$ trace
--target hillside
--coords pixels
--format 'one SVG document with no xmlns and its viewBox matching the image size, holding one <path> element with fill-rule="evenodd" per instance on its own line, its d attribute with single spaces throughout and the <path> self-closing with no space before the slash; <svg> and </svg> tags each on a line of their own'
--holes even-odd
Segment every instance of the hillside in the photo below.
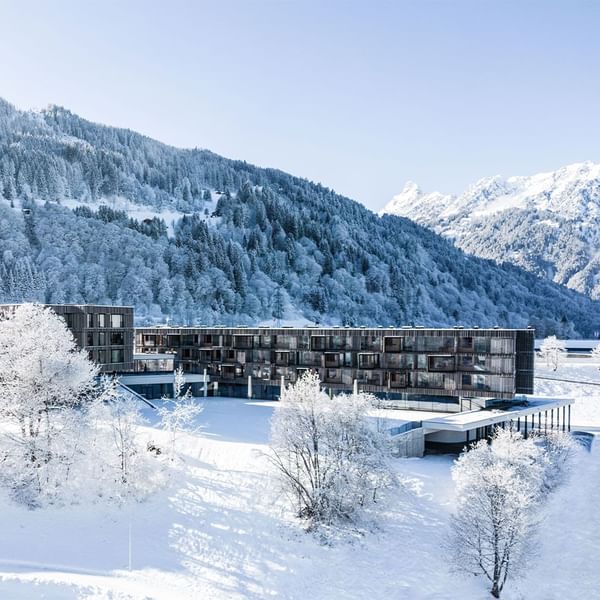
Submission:
<svg viewBox="0 0 600 600">
<path fill-rule="evenodd" d="M 472 254 L 499 262 L 508 261 L 537 275 L 586 294 L 595 299 L 600 298 L 600 165 L 588 162 L 568 166 L 553 172 L 526 177 L 494 177 L 482 179 L 458 196 L 422 192 L 412 181 L 386 205 L 382 212 L 407 217 L 455 241 L 460 248 Z"/>
<path fill-rule="evenodd" d="M 465 255 L 448 241 L 411 221 L 393 216 L 377 216 L 359 204 L 320 185 L 273 169 L 262 169 L 243 162 L 225 159 L 205 150 L 179 150 L 132 132 L 91 123 L 57 106 L 38 113 L 20 111 L 0 101 L 0 236 L 2 253 L 0 263 L 0 301 L 31 299 L 48 302 L 126 303 L 135 305 L 141 322 L 216 323 L 234 324 L 267 321 L 391 325 L 403 324 L 536 326 L 540 335 L 552 334 L 593 336 L 600 329 L 598 304 L 575 292 L 516 268 Z"/>
</svg>

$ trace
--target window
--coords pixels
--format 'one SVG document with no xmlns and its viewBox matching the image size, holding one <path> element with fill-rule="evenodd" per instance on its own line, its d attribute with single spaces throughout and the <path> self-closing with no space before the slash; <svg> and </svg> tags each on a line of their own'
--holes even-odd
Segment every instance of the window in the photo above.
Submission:
<svg viewBox="0 0 600 600">
<path fill-rule="evenodd" d="M 338 370 L 336 369 L 326 369 L 326 380 L 329 381 L 333 381 L 335 382 L 338 378 Z"/>
<path fill-rule="evenodd" d="M 486 356 L 484 355 L 479 354 L 474 356 L 474 369 L 478 371 L 481 371 L 486 370 Z"/>
<path fill-rule="evenodd" d="M 93 334 L 92 332 L 88 332 L 87 335 L 87 346 L 93 346 L 94 344 Z"/>
<path fill-rule="evenodd" d="M 180 345 L 180 336 L 178 335 L 168 335 L 167 338 L 167 346 L 172 347 L 179 347 Z"/>
<path fill-rule="evenodd" d="M 97 323 L 100 328 L 106 327 L 106 315 L 102 313 L 98 313 L 97 318 Z"/>
<path fill-rule="evenodd" d="M 430 388 L 444 388 L 444 375 L 440 373 L 419 372 L 417 375 L 417 387 Z"/>
<path fill-rule="evenodd" d="M 110 335 L 110 344 L 113 345 L 123 345 L 124 343 L 124 336 L 122 332 L 112 332 Z"/>
<path fill-rule="evenodd" d="M 380 351 L 382 346 L 382 337 L 377 336 L 364 335 L 360 337 L 360 349 L 363 350 Z"/>
<path fill-rule="evenodd" d="M 486 380 L 486 376 L 478 374 L 470 375 L 472 374 L 462 374 L 462 386 L 465 388 L 484 391 L 488 391 L 491 389 L 489 384 Z"/>
<path fill-rule="evenodd" d="M 494 354 L 511 354 L 514 350 L 514 344 L 512 338 L 492 338 L 490 351 Z"/>
<path fill-rule="evenodd" d="M 231 365 L 223 365 L 221 368 L 221 376 L 224 378 L 231 379 L 235 378 L 236 374 L 236 371 L 235 366 Z"/>
<path fill-rule="evenodd" d="M 111 363 L 123 363 L 124 361 L 124 353 L 123 349 L 114 349 L 112 350 L 111 351 Z"/>
<path fill-rule="evenodd" d="M 306 335 L 300 335 L 297 339 L 297 348 L 300 350 L 309 350 L 310 348 L 310 337 Z"/>
<path fill-rule="evenodd" d="M 106 364 L 108 361 L 108 355 L 106 350 L 102 349 L 98 351 L 98 362 L 101 364 Z"/>
<path fill-rule="evenodd" d="M 299 364 L 312 366 L 316 366 L 320 365 L 320 354 L 316 352 L 302 351 L 299 354 Z"/>
<path fill-rule="evenodd" d="M 325 350 L 327 345 L 327 338 L 324 336 L 315 336 L 311 337 L 311 349 L 314 350 Z"/>
<path fill-rule="evenodd" d="M 252 336 L 248 335 L 234 335 L 234 340 L 233 346 L 237 349 L 248 349 L 252 348 L 253 343 Z"/>
<path fill-rule="evenodd" d="M 446 336 L 425 336 L 417 338 L 417 346 L 419 350 L 439 352 L 440 351 L 454 351 L 454 338 Z"/>
<path fill-rule="evenodd" d="M 487 359 L 486 355 L 480 354 L 475 355 L 465 355 L 460 357 L 459 364 L 460 369 L 465 369 L 479 371 L 483 371 L 487 370 Z"/>
<path fill-rule="evenodd" d="M 86 316 L 86 322 L 87 328 L 92 328 L 94 327 L 93 318 L 93 313 L 87 313 Z"/>
<path fill-rule="evenodd" d="M 385 352 L 400 352 L 402 349 L 402 338 L 397 336 L 395 337 L 386 337 L 384 340 L 384 346 Z"/>
<path fill-rule="evenodd" d="M 430 355 L 428 358 L 428 367 L 430 371 L 454 371 L 455 365 L 454 357 L 450 355 Z"/>
<path fill-rule="evenodd" d="M 336 367 L 340 365 L 339 357 L 338 353 L 325 353 L 325 366 L 328 367 Z"/>
<path fill-rule="evenodd" d="M 405 336 L 403 339 L 403 346 L 405 350 L 416 350 L 416 338 L 413 336 Z"/>
<path fill-rule="evenodd" d="M 290 361 L 289 360 L 290 356 L 289 352 L 281 351 L 277 351 L 279 352 L 275 352 L 275 361 L 276 365 L 281 365 L 286 366 L 288 365 Z"/>
<path fill-rule="evenodd" d="M 407 383 L 407 378 L 405 373 L 390 372 L 389 377 L 390 387 L 395 388 L 406 387 Z"/>
<path fill-rule="evenodd" d="M 74 317 L 76 316 L 72 313 L 67 313 L 64 315 L 64 319 L 68 328 L 73 328 L 75 320 Z"/>
<path fill-rule="evenodd" d="M 462 337 L 458 338 L 458 351 L 461 352 L 471 352 L 473 349 L 473 338 L 471 337 Z"/>
<path fill-rule="evenodd" d="M 155 346 L 156 344 L 156 336 L 154 335 L 150 335 L 144 334 L 143 337 L 143 345 L 146 346 Z"/>
<path fill-rule="evenodd" d="M 390 369 L 414 369 L 414 354 L 400 354 L 392 353 L 384 356 L 385 362 L 385 366 Z"/>
<path fill-rule="evenodd" d="M 271 354 L 270 350 L 258 350 L 253 352 L 253 358 L 254 362 L 263 363 L 269 363 L 271 360 Z"/>
<path fill-rule="evenodd" d="M 427 355 L 422 354 L 418 354 L 417 357 L 417 369 L 421 369 L 423 370 L 427 369 Z"/>
<path fill-rule="evenodd" d="M 359 354 L 359 368 L 364 369 L 368 369 L 377 368 L 379 365 L 379 354 Z"/>
<path fill-rule="evenodd" d="M 477 353 L 485 353 L 489 352 L 490 348 L 490 339 L 485 337 L 474 337 L 474 351 Z"/>
<path fill-rule="evenodd" d="M 98 335 L 98 344 L 99 346 L 103 346 L 106 345 L 106 333 L 104 332 L 99 332 Z"/>
<path fill-rule="evenodd" d="M 111 327 L 114 328 L 122 328 L 124 324 L 123 314 L 111 314 L 110 317 Z"/>
<path fill-rule="evenodd" d="M 345 348 L 346 344 L 346 340 L 345 336 L 339 335 L 334 335 L 330 337 L 331 349 L 338 350 L 342 350 Z"/>
</svg>

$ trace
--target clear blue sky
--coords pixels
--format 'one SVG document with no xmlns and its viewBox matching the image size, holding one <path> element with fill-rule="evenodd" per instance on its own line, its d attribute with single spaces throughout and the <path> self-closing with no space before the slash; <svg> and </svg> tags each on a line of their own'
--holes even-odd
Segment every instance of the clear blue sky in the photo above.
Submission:
<svg viewBox="0 0 600 600">
<path fill-rule="evenodd" d="M 479 177 L 497 174 L 528 174 L 588 159 L 600 162 L 600 2 L 575 0 L 551 1 L 420 0 L 395 2 L 223 0 L 208 2 L 108 0 L 48 1 L 0 0 L 0 95 L 21 108 L 41 108 L 50 103 L 60 104 L 89 119 L 134 129 L 176 146 L 208 148 L 223 155 L 281 169 L 321 182 L 377 210 L 411 178 L 430 191 L 457 192 Z"/>
</svg>

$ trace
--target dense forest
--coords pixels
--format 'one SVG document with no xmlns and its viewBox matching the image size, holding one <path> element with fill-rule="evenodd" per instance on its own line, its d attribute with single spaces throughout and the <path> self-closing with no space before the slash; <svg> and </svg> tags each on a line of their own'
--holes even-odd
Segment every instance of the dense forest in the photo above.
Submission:
<svg viewBox="0 0 600 600">
<path fill-rule="evenodd" d="M 166 321 L 173 323 L 244 324 L 269 321 L 388 326 L 404 324 L 534 326 L 543 334 L 595 336 L 600 329 L 599 304 L 579 294 L 515 267 L 469 256 L 432 232 L 401 217 L 375 215 L 365 207 L 318 184 L 277 171 L 223 158 L 205 150 L 179 150 L 130 131 L 93 124 L 57 106 L 39 113 L 23 112 L 0 100 L 0 302 L 30 299 L 46 302 L 134 304 L 141 322 Z M 149 215 L 139 219 L 131 207 L 145 207 Z M 163 219 L 164 211 L 177 212 L 177 219 Z"/>
</svg>

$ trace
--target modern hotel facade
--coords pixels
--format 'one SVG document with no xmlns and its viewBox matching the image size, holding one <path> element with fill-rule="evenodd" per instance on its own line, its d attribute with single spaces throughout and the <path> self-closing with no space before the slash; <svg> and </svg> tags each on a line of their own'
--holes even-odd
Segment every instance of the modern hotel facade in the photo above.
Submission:
<svg viewBox="0 0 600 600">
<path fill-rule="evenodd" d="M 273 398 L 279 396 L 281 384 L 294 383 L 304 371 L 317 371 L 324 386 L 336 391 L 351 391 L 354 386 L 408 407 L 454 412 L 471 408 L 476 398 L 482 407 L 510 400 L 517 394 L 533 394 L 533 354 L 534 332 L 530 329 L 348 328 L 341 327 L 267 328 L 193 327 L 189 328 L 142 327 L 136 329 L 136 355 L 169 353 L 189 373 L 208 373 L 212 389 L 222 395 Z"/>
<path fill-rule="evenodd" d="M 169 391 L 167 386 L 143 386 L 144 376 L 172 373 L 173 369 L 181 366 L 191 381 L 202 382 L 202 386 L 195 384 L 194 391 L 216 395 L 273 399 L 279 397 L 282 385 L 293 383 L 307 370 L 317 371 L 325 388 L 336 392 L 360 389 L 388 400 L 398 407 L 451 412 L 504 405 L 518 394 L 533 394 L 534 333 L 532 329 L 485 329 L 404 327 L 396 328 L 302 327 L 134 327 L 133 307 L 82 305 L 48 305 L 55 313 L 65 319 L 77 342 L 101 368 L 104 373 L 116 373 L 127 379 L 134 375 L 137 390 L 149 397 L 157 397 Z M 16 305 L 2 305 L 0 312 L 14 309 Z"/>
</svg>

